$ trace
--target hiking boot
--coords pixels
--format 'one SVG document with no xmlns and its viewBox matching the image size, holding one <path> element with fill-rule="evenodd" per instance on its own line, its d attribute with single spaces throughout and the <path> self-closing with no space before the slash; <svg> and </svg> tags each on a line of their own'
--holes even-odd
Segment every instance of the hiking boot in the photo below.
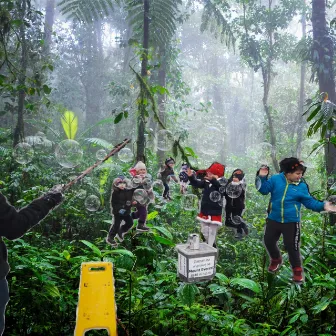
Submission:
<svg viewBox="0 0 336 336">
<path fill-rule="evenodd" d="M 113 247 L 117 247 L 118 245 L 118 244 L 115 240 L 115 236 L 114 238 L 109 236 L 106 238 L 106 242 Z"/>
<path fill-rule="evenodd" d="M 293 276 L 292 280 L 297 284 L 302 284 L 304 281 L 304 273 L 302 268 L 300 267 L 294 267 L 293 270 Z"/>
<path fill-rule="evenodd" d="M 268 268 L 268 272 L 273 273 L 277 272 L 278 271 L 282 264 L 282 258 L 278 258 L 280 259 L 271 259 L 271 260 L 270 264 Z"/>
<path fill-rule="evenodd" d="M 139 232 L 147 232 L 151 229 L 150 228 L 146 226 L 144 222 L 138 221 L 138 226 L 137 224 L 136 230 Z"/>
</svg>

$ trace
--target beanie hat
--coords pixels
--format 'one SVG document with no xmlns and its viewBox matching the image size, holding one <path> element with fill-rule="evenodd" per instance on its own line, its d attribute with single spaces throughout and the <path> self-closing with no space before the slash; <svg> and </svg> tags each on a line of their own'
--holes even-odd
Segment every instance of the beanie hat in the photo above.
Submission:
<svg viewBox="0 0 336 336">
<path fill-rule="evenodd" d="M 175 160 L 171 157 L 170 157 L 166 159 L 165 162 L 166 165 L 173 163 L 175 164 Z"/>
<path fill-rule="evenodd" d="M 141 161 L 137 162 L 137 163 L 134 167 L 135 170 L 146 169 L 146 165 Z"/>
<path fill-rule="evenodd" d="M 232 177 L 236 177 L 237 178 L 241 181 L 244 177 L 245 176 L 244 172 L 240 169 L 237 169 L 233 171 L 232 176 Z"/>
<path fill-rule="evenodd" d="M 214 162 L 209 168 L 205 170 L 201 170 L 196 173 L 199 174 L 210 172 L 213 174 L 218 176 L 219 177 L 223 177 L 224 175 L 225 170 L 225 166 L 217 162 Z"/>
</svg>

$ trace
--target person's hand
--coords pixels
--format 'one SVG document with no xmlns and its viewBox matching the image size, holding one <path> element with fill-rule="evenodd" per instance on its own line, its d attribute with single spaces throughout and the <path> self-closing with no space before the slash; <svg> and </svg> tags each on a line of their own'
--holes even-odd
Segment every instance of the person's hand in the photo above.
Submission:
<svg viewBox="0 0 336 336">
<path fill-rule="evenodd" d="M 268 175 L 269 173 L 269 168 L 266 166 L 261 166 L 261 167 L 258 172 L 258 174 L 259 176 L 264 177 Z"/>
<path fill-rule="evenodd" d="M 42 198 L 54 207 L 61 203 L 62 202 L 64 197 L 62 193 L 62 191 L 63 185 L 56 185 L 50 189 L 50 191 L 45 194 Z"/>
<path fill-rule="evenodd" d="M 191 177 L 193 174 L 192 170 L 189 168 L 188 168 L 186 172 L 189 177 Z"/>
<path fill-rule="evenodd" d="M 324 206 L 324 210 L 328 212 L 336 212 L 336 205 L 332 204 L 332 203 L 328 201 L 326 202 L 325 202 Z"/>
</svg>

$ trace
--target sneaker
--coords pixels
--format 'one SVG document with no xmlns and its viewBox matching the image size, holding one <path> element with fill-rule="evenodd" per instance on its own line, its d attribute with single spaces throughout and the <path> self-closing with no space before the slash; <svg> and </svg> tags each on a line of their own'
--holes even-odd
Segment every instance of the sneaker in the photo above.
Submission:
<svg viewBox="0 0 336 336">
<path fill-rule="evenodd" d="M 117 247 L 118 245 L 118 243 L 114 240 L 116 239 L 108 236 L 106 239 L 106 242 L 113 247 Z"/>
<path fill-rule="evenodd" d="M 273 273 L 277 272 L 278 271 L 282 264 L 282 258 L 278 258 L 280 259 L 271 259 L 271 260 L 270 264 L 268 268 L 268 272 Z"/>
<path fill-rule="evenodd" d="M 300 267 L 297 267 L 293 268 L 293 282 L 295 282 L 297 284 L 302 284 L 304 281 L 304 276 L 303 269 Z"/>
<path fill-rule="evenodd" d="M 136 228 L 137 231 L 140 232 L 147 232 L 151 229 L 144 224 L 146 223 L 138 222 L 138 224 Z"/>
</svg>

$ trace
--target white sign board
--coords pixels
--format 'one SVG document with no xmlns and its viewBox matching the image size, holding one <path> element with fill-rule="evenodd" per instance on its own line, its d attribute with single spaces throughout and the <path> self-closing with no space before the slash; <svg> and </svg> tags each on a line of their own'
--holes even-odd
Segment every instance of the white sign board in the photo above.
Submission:
<svg viewBox="0 0 336 336">
<path fill-rule="evenodd" d="M 194 278 L 212 275 L 214 274 L 215 266 L 215 256 L 209 256 L 205 257 L 195 258 L 189 259 L 188 279 L 189 278 Z"/>
<path fill-rule="evenodd" d="M 179 253 L 178 256 L 178 266 L 179 274 L 181 274 L 186 277 L 187 277 L 187 258 Z"/>
</svg>

